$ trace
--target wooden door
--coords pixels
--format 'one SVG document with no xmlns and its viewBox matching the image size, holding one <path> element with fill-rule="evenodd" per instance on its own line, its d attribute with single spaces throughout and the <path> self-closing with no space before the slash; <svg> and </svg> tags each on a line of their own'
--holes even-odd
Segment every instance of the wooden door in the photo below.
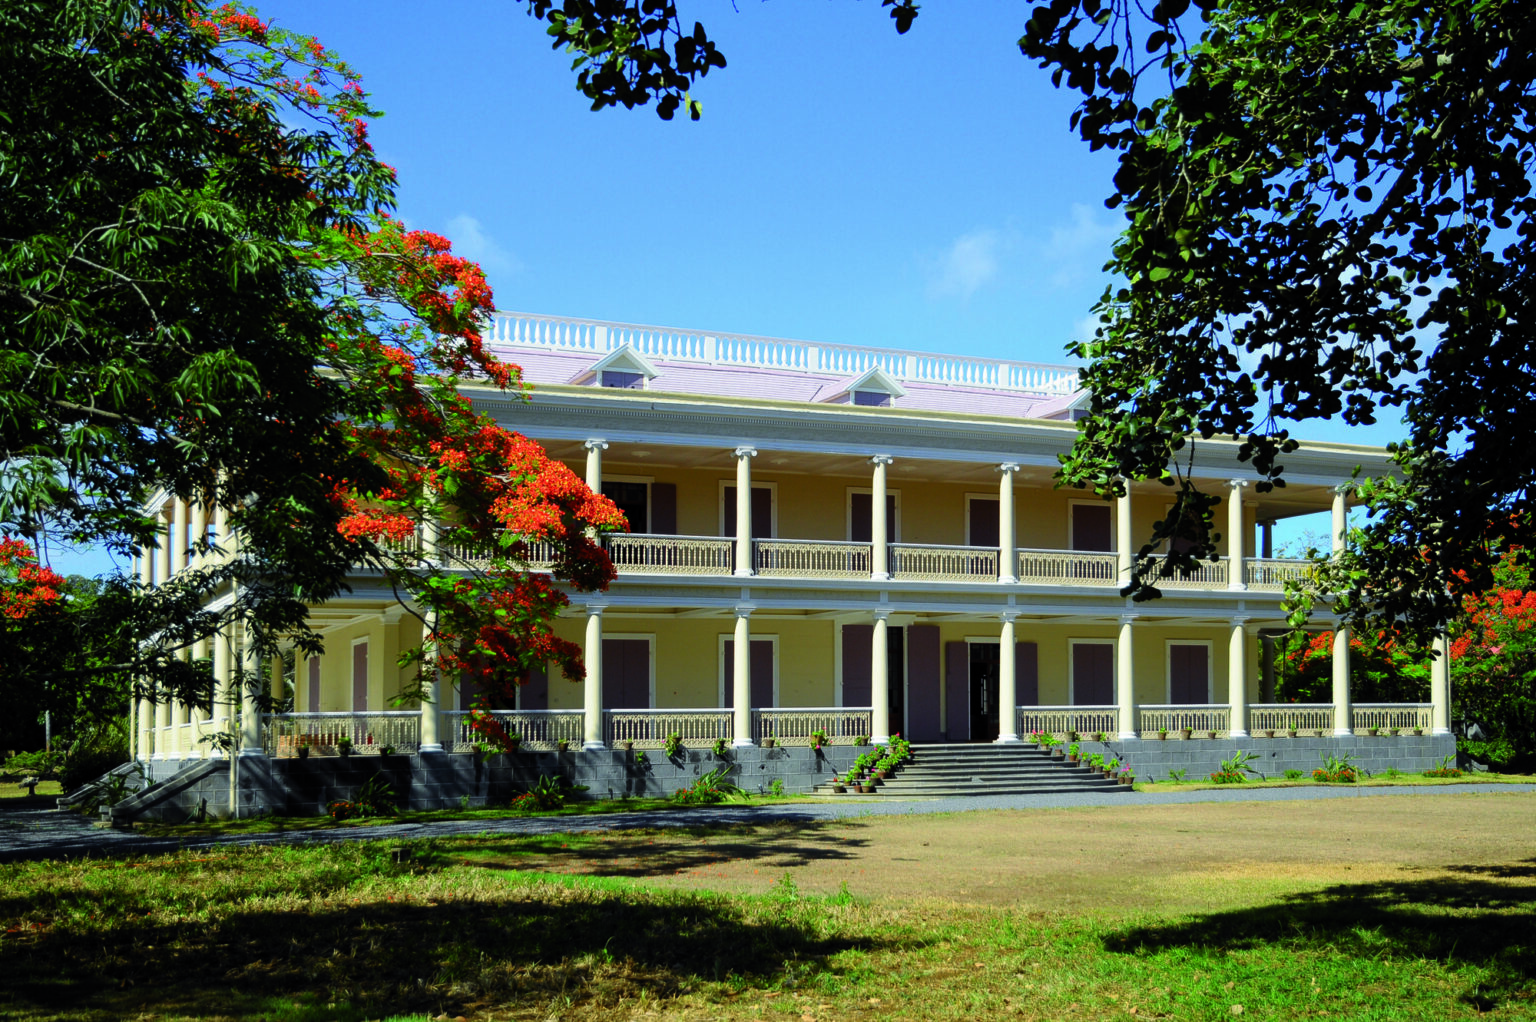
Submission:
<svg viewBox="0 0 1536 1022">
<path fill-rule="evenodd" d="M 774 643 L 770 640 L 749 640 L 750 705 L 755 708 L 774 707 L 776 703 L 773 684 L 774 664 Z M 729 708 L 734 706 L 734 639 L 727 639 L 724 643 L 724 678 L 723 707 Z"/>
<path fill-rule="evenodd" d="M 1072 700 L 1074 705 L 1091 705 L 1096 706 L 1111 705 L 1116 702 L 1114 688 L 1114 646 L 1110 643 L 1096 643 L 1080 642 L 1072 644 Z"/>
</svg>

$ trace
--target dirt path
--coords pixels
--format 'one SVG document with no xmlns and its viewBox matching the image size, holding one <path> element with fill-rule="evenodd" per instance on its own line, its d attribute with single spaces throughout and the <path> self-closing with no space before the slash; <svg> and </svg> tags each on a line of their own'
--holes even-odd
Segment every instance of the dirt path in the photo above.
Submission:
<svg viewBox="0 0 1536 1022">
<path fill-rule="evenodd" d="M 703 837 L 657 831 L 596 835 L 532 854 L 503 855 L 492 845 L 479 860 L 488 866 L 628 877 L 670 887 L 763 893 L 788 874 L 801 891 L 835 894 L 843 885 L 858 898 L 907 902 L 924 898 L 1070 912 L 1199 911 L 1265 899 L 1274 893 L 1327 886 L 1486 873 L 1536 879 L 1536 793 L 1364 798 L 1325 802 L 1173 805 L 985 812 L 915 817 L 873 817 L 816 824 L 742 827 Z"/>
</svg>

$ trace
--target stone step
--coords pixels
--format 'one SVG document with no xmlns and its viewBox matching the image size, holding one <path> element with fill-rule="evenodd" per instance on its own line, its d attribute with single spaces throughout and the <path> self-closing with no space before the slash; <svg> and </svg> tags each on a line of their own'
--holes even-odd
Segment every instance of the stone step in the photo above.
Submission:
<svg viewBox="0 0 1536 1022">
<path fill-rule="evenodd" d="M 1133 791 L 1130 787 L 1097 773 L 1082 764 L 1070 764 L 1035 746 L 978 744 L 913 746 L 913 758 L 901 767 L 896 776 L 879 783 L 876 793 L 891 797 L 929 798 L 995 795 Z M 815 788 L 818 794 L 834 794 L 829 783 Z M 847 797 L 860 797 L 851 791 Z"/>
</svg>

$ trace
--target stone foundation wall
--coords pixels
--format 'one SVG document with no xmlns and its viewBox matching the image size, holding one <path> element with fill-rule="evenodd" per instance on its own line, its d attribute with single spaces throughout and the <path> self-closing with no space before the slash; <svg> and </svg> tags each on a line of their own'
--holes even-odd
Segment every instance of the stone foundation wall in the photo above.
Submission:
<svg viewBox="0 0 1536 1022">
<path fill-rule="evenodd" d="M 239 760 L 237 774 L 241 815 L 311 815 L 324 813 L 332 800 L 354 797 L 363 785 L 377 775 L 392 787 L 401 809 L 422 810 L 503 804 L 531 787 L 541 776 L 557 776 L 585 789 L 587 798 L 668 797 L 720 765 L 730 766 L 729 781 L 752 793 L 766 793 L 777 779 L 786 793 L 805 793 L 847 767 L 865 749 L 837 746 L 815 752 L 807 747 L 731 749 L 723 759 L 706 750 L 685 750 L 672 760 L 659 750 L 648 750 L 642 762 L 635 753 L 620 750 L 526 751 L 499 755 L 455 754 L 290 758 L 244 757 Z M 147 764 L 156 786 L 114 807 L 114 818 L 180 822 L 203 815 L 221 818 L 230 815 L 227 761 L 164 761 Z"/>
<path fill-rule="evenodd" d="M 1436 766 L 1445 756 L 1456 757 L 1455 739 L 1452 735 L 1422 736 L 1403 735 L 1383 737 L 1371 736 L 1221 739 L 1108 741 L 1104 743 L 1079 742 L 1083 756 L 1096 752 L 1117 759 L 1134 771 L 1137 782 L 1170 780 L 1170 770 L 1184 770 L 1186 780 L 1204 779 L 1219 769 L 1222 761 L 1231 758 L 1241 751 L 1258 755 L 1247 765 L 1259 778 L 1283 778 L 1286 770 L 1300 770 L 1309 778 L 1313 770 L 1322 766 L 1324 757 L 1348 755 L 1355 768 L 1364 774 L 1375 775 L 1390 767 L 1406 773 L 1418 773 Z"/>
</svg>

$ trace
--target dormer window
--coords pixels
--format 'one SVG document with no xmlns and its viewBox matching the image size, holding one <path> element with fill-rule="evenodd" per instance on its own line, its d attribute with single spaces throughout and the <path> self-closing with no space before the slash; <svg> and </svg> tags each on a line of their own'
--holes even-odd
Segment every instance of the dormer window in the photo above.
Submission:
<svg viewBox="0 0 1536 1022">
<path fill-rule="evenodd" d="M 602 372 L 600 378 L 600 385 L 605 388 L 644 389 L 644 377 L 641 373 L 610 369 Z"/>
<path fill-rule="evenodd" d="M 569 382 L 615 389 L 647 389 L 650 381 L 660 374 L 658 370 L 644 355 L 626 343 L 614 350 L 573 377 Z"/>
<path fill-rule="evenodd" d="M 905 396 L 906 390 L 888 372 L 875 365 L 858 376 L 844 381 L 838 390 L 823 400 L 863 407 L 892 407 L 897 399 Z"/>
</svg>

